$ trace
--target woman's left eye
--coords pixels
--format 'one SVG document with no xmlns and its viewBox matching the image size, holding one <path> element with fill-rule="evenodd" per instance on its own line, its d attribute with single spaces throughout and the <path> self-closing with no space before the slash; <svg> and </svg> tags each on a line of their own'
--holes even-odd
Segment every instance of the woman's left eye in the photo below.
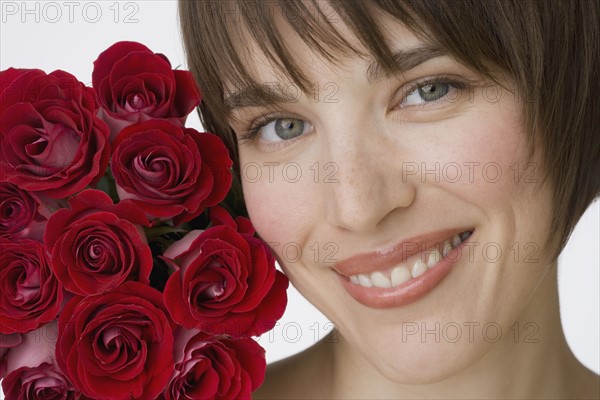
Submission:
<svg viewBox="0 0 600 400">
<path fill-rule="evenodd" d="M 403 100 L 400 105 L 402 107 L 423 104 L 436 101 L 441 99 L 448 94 L 455 85 L 449 83 L 439 82 L 434 83 L 428 83 L 416 86 L 410 93 L 409 92 Z"/>
</svg>

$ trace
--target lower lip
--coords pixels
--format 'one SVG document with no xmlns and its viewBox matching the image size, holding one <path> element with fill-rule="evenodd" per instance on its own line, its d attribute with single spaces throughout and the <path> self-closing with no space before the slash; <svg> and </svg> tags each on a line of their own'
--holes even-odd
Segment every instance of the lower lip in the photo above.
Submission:
<svg viewBox="0 0 600 400">
<path fill-rule="evenodd" d="M 371 308 L 390 308 L 403 306 L 414 302 L 423 297 L 433 290 L 449 273 L 454 265 L 461 259 L 462 251 L 466 243 L 472 240 L 474 231 L 470 237 L 456 248 L 452 249 L 445 258 L 444 258 L 435 266 L 416 278 L 410 280 L 395 288 L 387 288 L 365 287 L 351 283 L 347 276 L 338 275 L 345 289 L 355 300 L 364 305 Z"/>
</svg>

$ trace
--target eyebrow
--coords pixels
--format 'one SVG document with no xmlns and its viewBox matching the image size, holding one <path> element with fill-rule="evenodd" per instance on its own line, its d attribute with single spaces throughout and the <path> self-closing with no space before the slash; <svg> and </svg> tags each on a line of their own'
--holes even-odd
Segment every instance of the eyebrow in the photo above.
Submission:
<svg viewBox="0 0 600 400">
<path fill-rule="evenodd" d="M 378 81 L 393 74 L 403 74 L 432 59 L 446 55 L 448 55 L 438 47 L 434 46 L 424 45 L 425 46 L 416 47 L 397 51 L 393 53 L 393 69 L 390 71 L 386 71 L 382 65 L 378 61 L 371 62 L 366 71 L 366 76 L 369 83 L 373 83 Z"/>
<path fill-rule="evenodd" d="M 436 46 L 426 45 L 397 51 L 392 54 L 393 62 L 393 66 L 392 70 L 388 70 L 377 61 L 371 62 L 368 66 L 365 73 L 367 81 L 371 84 L 381 80 L 392 75 L 405 73 L 432 59 L 446 55 L 448 54 Z M 266 106 L 281 103 L 295 102 L 286 89 L 281 87 L 282 85 L 276 82 L 268 82 L 262 85 L 251 85 L 238 90 L 229 92 L 225 99 L 225 107 L 230 113 L 233 109 L 257 106 Z"/>
</svg>

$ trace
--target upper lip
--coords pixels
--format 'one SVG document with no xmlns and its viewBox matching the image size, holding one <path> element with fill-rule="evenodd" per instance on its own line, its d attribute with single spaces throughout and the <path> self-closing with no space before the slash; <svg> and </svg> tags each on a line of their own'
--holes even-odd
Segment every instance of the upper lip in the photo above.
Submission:
<svg viewBox="0 0 600 400">
<path fill-rule="evenodd" d="M 375 251 L 354 255 L 337 263 L 333 268 L 339 273 L 346 276 L 355 275 L 362 273 L 370 273 L 375 271 L 382 270 L 392 267 L 404 261 L 409 257 L 420 252 L 427 250 L 447 239 L 451 239 L 456 234 L 473 230 L 470 228 L 452 228 L 419 235 L 406 239 L 395 244 L 383 247 Z"/>
</svg>

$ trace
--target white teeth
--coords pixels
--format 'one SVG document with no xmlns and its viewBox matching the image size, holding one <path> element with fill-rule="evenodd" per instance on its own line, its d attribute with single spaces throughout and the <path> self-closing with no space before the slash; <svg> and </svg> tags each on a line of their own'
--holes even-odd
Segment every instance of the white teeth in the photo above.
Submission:
<svg viewBox="0 0 600 400">
<path fill-rule="evenodd" d="M 448 253 L 452 250 L 452 246 L 449 241 L 446 241 L 444 244 L 442 253 L 443 257 L 447 257 Z"/>
<path fill-rule="evenodd" d="M 421 275 L 425 272 L 427 271 L 427 265 L 424 263 L 419 259 L 418 259 L 413 266 L 411 273 L 412 277 L 415 278 Z"/>
<path fill-rule="evenodd" d="M 358 277 L 359 283 L 361 286 L 368 287 L 372 287 L 373 285 L 373 284 L 370 278 L 367 276 L 363 274 L 359 274 Z"/>
<path fill-rule="evenodd" d="M 433 250 L 433 251 L 429 256 L 429 258 L 427 262 L 427 267 L 431 268 L 432 267 L 436 265 L 441 259 L 442 258 L 440 253 L 438 249 L 437 248 Z"/>
<path fill-rule="evenodd" d="M 452 245 L 455 249 L 461 243 L 461 239 L 457 233 L 452 239 Z"/>
<path fill-rule="evenodd" d="M 407 267 L 403 266 L 399 266 L 401 267 L 396 267 L 392 270 L 391 275 L 391 282 L 393 287 L 396 287 L 409 280 L 413 277 Z"/>
<path fill-rule="evenodd" d="M 381 288 L 391 288 L 392 284 L 390 280 L 384 275 L 380 272 L 373 272 L 371 275 L 371 279 L 373 286 Z"/>
<path fill-rule="evenodd" d="M 424 255 L 417 258 L 411 269 L 407 266 L 403 264 L 392 269 L 389 278 L 385 272 L 376 271 L 370 274 L 364 274 L 350 275 L 349 278 L 353 284 L 365 287 L 389 288 L 396 287 L 406 282 L 423 274 L 430 268 L 432 268 L 439 264 L 442 259 L 448 256 L 449 252 L 453 249 L 458 247 L 461 243 L 471 236 L 472 232 L 466 231 L 462 233 L 454 235 L 451 239 L 446 240 L 443 244 L 441 254 L 437 246 L 431 250 L 424 253 L 429 255 L 426 263 L 421 259 Z"/>
</svg>

